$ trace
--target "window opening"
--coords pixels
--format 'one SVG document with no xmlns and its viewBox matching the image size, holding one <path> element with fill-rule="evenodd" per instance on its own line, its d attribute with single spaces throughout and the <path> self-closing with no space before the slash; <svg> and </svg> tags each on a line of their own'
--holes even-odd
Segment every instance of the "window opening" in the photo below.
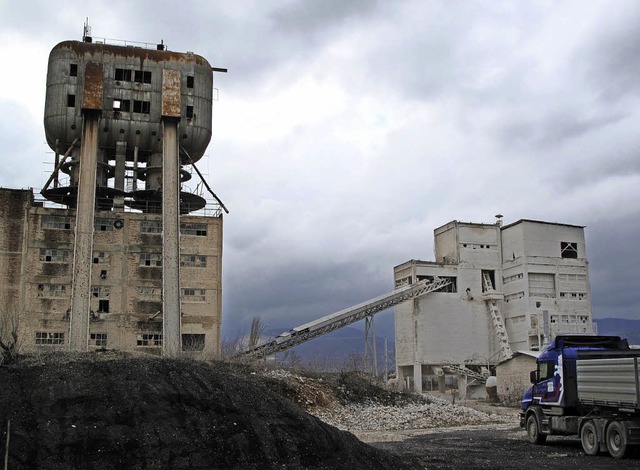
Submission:
<svg viewBox="0 0 640 470">
<path fill-rule="evenodd" d="M 137 336 L 137 346 L 148 347 L 158 346 L 162 346 L 163 339 L 162 334 L 154 333 L 139 333 Z"/>
<path fill-rule="evenodd" d="M 67 97 L 67 106 L 70 107 L 75 107 L 75 95 L 71 94 L 68 94 Z"/>
<path fill-rule="evenodd" d="M 71 227 L 71 220 L 69 217 L 53 216 L 42 216 L 42 229 L 56 229 L 69 230 Z"/>
<path fill-rule="evenodd" d="M 187 75 L 187 88 L 194 88 L 194 76 L 189 75 L 188 77 Z"/>
<path fill-rule="evenodd" d="M 151 83 L 151 72 L 149 71 L 144 71 L 136 70 L 134 74 L 134 81 L 138 83 Z"/>
<path fill-rule="evenodd" d="M 38 286 L 37 297 L 48 298 L 66 298 L 66 286 L 57 284 L 39 284 Z"/>
<path fill-rule="evenodd" d="M 147 101 L 134 100 L 133 105 L 133 112 L 136 113 L 149 114 L 150 112 L 150 103 L 151 102 Z"/>
<path fill-rule="evenodd" d="M 55 263 L 55 262 L 64 263 L 68 262 L 68 257 L 69 251 L 64 249 L 52 249 L 40 248 L 40 261 L 46 262 L 50 262 Z"/>
<path fill-rule="evenodd" d="M 180 223 L 180 230 L 181 234 L 186 235 L 207 236 L 207 225 L 200 223 Z"/>
<path fill-rule="evenodd" d="M 129 112 L 131 108 L 131 104 L 130 100 L 113 99 L 113 109 L 114 111 L 118 111 Z"/>
<path fill-rule="evenodd" d="M 141 233 L 152 234 L 162 234 L 162 220 L 143 220 L 141 224 Z"/>
<path fill-rule="evenodd" d="M 140 266 L 153 267 L 157 267 L 162 266 L 162 255 L 158 253 L 140 253 Z"/>
<path fill-rule="evenodd" d="M 64 332 L 35 332 L 35 344 L 40 345 L 57 345 L 64 344 Z"/>
<path fill-rule="evenodd" d="M 110 219 L 95 219 L 94 224 L 94 230 L 99 232 L 102 231 L 102 232 L 107 231 L 113 231 L 113 225 Z"/>
<path fill-rule="evenodd" d="M 74 63 L 70 64 L 70 76 L 77 76 L 77 64 L 72 64 Z"/>
<path fill-rule="evenodd" d="M 110 253 L 101 251 L 99 252 L 94 252 L 93 257 L 93 264 L 108 264 L 109 262 L 109 254 Z"/>
<path fill-rule="evenodd" d="M 193 106 L 187 106 L 186 111 L 186 117 L 189 118 L 193 118 Z"/>
<path fill-rule="evenodd" d="M 577 242 L 561 242 L 561 258 L 577 259 L 578 257 Z"/>
<path fill-rule="evenodd" d="M 115 73 L 115 80 L 120 81 L 126 81 L 130 82 L 131 81 L 132 71 L 128 69 L 116 68 Z"/>
<path fill-rule="evenodd" d="M 182 351 L 203 351 L 205 344 L 205 334 L 182 334 Z"/>
<path fill-rule="evenodd" d="M 186 288 L 181 289 L 182 293 L 182 300 L 186 302 L 206 302 L 206 290 L 204 289 Z"/>
<path fill-rule="evenodd" d="M 107 333 L 91 333 L 90 336 L 90 344 L 95 346 L 106 347 L 107 345 L 107 340 L 108 336 Z"/>
<path fill-rule="evenodd" d="M 192 255 L 181 255 L 180 260 L 180 267 L 191 267 L 206 268 L 206 256 Z"/>
</svg>

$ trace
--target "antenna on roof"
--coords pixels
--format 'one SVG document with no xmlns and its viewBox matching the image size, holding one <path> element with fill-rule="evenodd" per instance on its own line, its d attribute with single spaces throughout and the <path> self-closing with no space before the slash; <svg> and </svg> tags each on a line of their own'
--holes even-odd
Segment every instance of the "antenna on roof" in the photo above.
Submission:
<svg viewBox="0 0 640 470">
<path fill-rule="evenodd" d="M 83 35 L 83 42 L 86 42 L 90 43 L 92 42 L 91 29 L 91 28 L 88 23 L 88 17 L 87 17 L 84 24 Z"/>
</svg>

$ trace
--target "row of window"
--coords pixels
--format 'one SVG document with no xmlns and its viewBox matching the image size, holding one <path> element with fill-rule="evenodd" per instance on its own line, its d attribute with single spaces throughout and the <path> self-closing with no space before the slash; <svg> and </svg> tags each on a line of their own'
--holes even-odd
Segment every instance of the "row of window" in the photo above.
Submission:
<svg viewBox="0 0 640 470">
<path fill-rule="evenodd" d="M 41 225 L 42 229 L 49 229 L 70 230 L 73 217 L 45 215 L 41 219 Z M 180 224 L 180 231 L 182 235 L 207 236 L 207 223 L 194 223 L 184 222 Z M 141 223 L 141 233 L 154 234 L 162 234 L 162 220 L 143 220 Z M 111 219 L 103 219 L 97 218 L 94 223 L 94 231 L 113 231 L 114 223 Z"/>
<path fill-rule="evenodd" d="M 42 298 L 63 299 L 67 297 L 67 286 L 62 284 L 39 284 L 37 288 L 37 297 Z M 92 296 L 100 301 L 100 305 L 98 313 L 109 313 L 108 302 L 110 294 L 110 287 L 106 286 L 92 286 Z M 186 302 L 206 302 L 206 289 L 200 288 L 181 288 L 181 299 Z M 137 291 L 142 297 L 161 298 L 162 288 L 144 286 L 140 286 Z"/>
<path fill-rule="evenodd" d="M 142 83 L 151 84 L 152 72 L 148 71 L 133 69 L 115 68 L 114 78 L 116 81 Z M 78 65 L 74 63 L 70 63 L 70 76 L 76 77 L 78 72 Z M 194 88 L 194 76 L 188 74 L 186 84 L 187 88 Z"/>
<path fill-rule="evenodd" d="M 115 111 L 126 112 L 130 112 L 142 114 L 150 114 L 150 107 L 151 105 L 150 101 L 140 100 L 131 100 L 118 98 L 114 98 L 112 102 L 112 109 Z M 73 94 L 67 94 L 67 107 L 74 108 L 76 105 L 76 96 Z M 188 118 L 194 118 L 194 108 L 191 104 L 186 106 L 185 116 Z"/>
<path fill-rule="evenodd" d="M 61 345 L 65 344 L 65 332 L 35 332 L 35 345 Z M 182 334 L 183 351 L 200 351 L 204 349 L 205 339 L 205 334 Z M 162 346 L 163 339 L 163 335 L 158 333 L 138 333 L 136 340 L 136 346 L 141 347 L 157 347 Z M 89 344 L 93 346 L 104 347 L 108 345 L 108 333 L 90 333 Z"/>
<path fill-rule="evenodd" d="M 69 260 L 69 250 L 65 249 L 54 249 L 40 248 L 40 261 L 47 263 L 67 263 Z M 200 255 L 180 255 L 180 266 L 185 267 L 206 268 L 207 264 L 207 257 Z M 162 266 L 162 255 L 158 253 L 141 253 L 139 259 L 139 266 L 158 267 Z M 93 264 L 108 264 L 110 259 L 109 252 L 94 252 L 93 260 Z"/>
</svg>

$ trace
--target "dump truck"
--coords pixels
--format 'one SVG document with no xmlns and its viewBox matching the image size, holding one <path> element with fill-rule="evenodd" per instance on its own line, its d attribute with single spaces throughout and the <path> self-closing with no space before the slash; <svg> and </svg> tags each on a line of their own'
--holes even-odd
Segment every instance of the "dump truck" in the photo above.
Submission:
<svg viewBox="0 0 640 470">
<path fill-rule="evenodd" d="M 544 349 L 537 359 L 537 369 L 529 373 L 532 385 L 524 394 L 521 403 L 520 426 L 526 430 L 529 441 L 535 444 L 544 444 L 548 435 L 579 435 L 584 452 L 588 455 L 595 455 L 601 452 L 607 452 L 615 458 L 623 458 L 640 444 L 640 397 L 639 368 L 640 350 L 630 349 L 627 340 L 616 336 L 557 335 Z"/>
</svg>

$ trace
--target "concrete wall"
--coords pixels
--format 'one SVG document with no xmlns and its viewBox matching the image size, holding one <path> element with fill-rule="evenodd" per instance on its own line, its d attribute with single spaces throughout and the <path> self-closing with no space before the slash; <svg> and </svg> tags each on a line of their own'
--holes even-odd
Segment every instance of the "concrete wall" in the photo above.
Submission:
<svg viewBox="0 0 640 470">
<path fill-rule="evenodd" d="M 500 400 L 512 403 L 518 403 L 526 389 L 530 386 L 529 375 L 531 371 L 536 369 L 536 358 L 529 355 L 523 354 L 516 354 L 513 358 L 496 366 L 497 390 L 498 396 Z"/>
<path fill-rule="evenodd" d="M 12 190 L 0 190 L 0 265 L 1 295 L 12 299 L 7 305 L 21 309 L 21 331 L 24 349 L 68 347 L 69 313 L 71 294 L 71 266 L 73 262 L 74 211 L 30 206 L 28 202 L 31 193 Z M 148 267 L 141 259 L 142 254 L 162 254 L 161 234 L 141 233 L 143 221 L 162 219 L 158 214 L 97 212 L 92 265 L 92 288 L 89 348 L 105 347 L 110 349 L 137 350 L 160 353 L 160 346 L 153 335 L 162 334 L 162 314 L 155 314 L 162 309 L 162 267 L 150 262 Z M 182 295 L 182 331 L 188 347 L 194 347 L 207 357 L 218 357 L 221 349 L 221 319 L 222 217 L 180 216 L 181 223 L 205 224 L 199 234 L 181 234 L 181 253 L 185 266 L 180 267 Z M 45 228 L 52 215 L 59 224 L 59 228 Z M 122 228 L 113 227 L 116 220 L 123 221 Z M 25 207 L 21 215 L 19 207 Z"/>
</svg>

